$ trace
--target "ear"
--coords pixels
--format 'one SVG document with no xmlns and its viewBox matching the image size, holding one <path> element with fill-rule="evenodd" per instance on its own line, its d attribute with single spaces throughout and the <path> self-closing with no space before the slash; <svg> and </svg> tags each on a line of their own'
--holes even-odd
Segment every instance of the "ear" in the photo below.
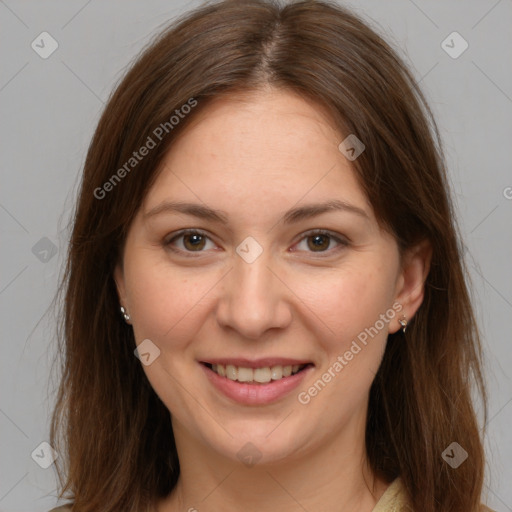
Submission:
<svg viewBox="0 0 512 512">
<path fill-rule="evenodd" d="M 429 273 L 432 255 L 432 247 L 429 240 L 425 239 L 413 247 L 405 251 L 402 258 L 402 263 L 400 272 L 397 282 L 395 296 L 395 301 L 402 305 L 402 309 L 391 326 L 388 332 L 393 333 L 399 330 L 401 326 L 398 321 L 404 315 L 408 322 L 411 320 L 423 302 L 425 281 Z"/>
<path fill-rule="evenodd" d="M 118 262 L 114 268 L 113 277 L 115 282 L 120 304 L 126 307 L 126 290 L 125 286 L 124 273 L 122 263 Z"/>
</svg>

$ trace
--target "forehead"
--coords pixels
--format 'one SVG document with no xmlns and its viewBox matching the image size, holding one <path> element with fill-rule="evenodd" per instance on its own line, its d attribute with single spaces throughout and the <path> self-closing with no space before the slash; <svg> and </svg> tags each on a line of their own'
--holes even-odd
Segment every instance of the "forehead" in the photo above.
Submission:
<svg viewBox="0 0 512 512">
<path fill-rule="evenodd" d="M 234 206 L 249 208 L 249 201 L 257 201 L 260 209 L 278 203 L 282 207 L 303 200 L 338 199 L 349 199 L 368 211 L 369 205 L 349 162 L 337 148 L 343 137 L 324 107 L 295 93 L 285 90 L 266 89 L 247 93 L 237 93 L 216 98 L 199 110 L 192 121 L 175 140 L 163 161 L 157 180 L 148 194 L 145 203 L 148 208 L 170 197 L 199 200 L 217 205 L 228 202 Z M 254 205 L 252 212 L 259 211 Z"/>
<path fill-rule="evenodd" d="M 251 140 L 249 136 L 255 137 L 257 142 L 265 143 L 268 148 L 281 147 L 292 141 L 297 145 L 314 136 L 317 143 L 319 138 L 337 139 L 341 136 L 327 108 L 293 91 L 285 89 L 269 88 L 250 91 L 242 91 L 226 94 L 208 101 L 197 113 L 192 122 L 176 139 L 175 144 L 182 138 L 201 138 L 205 141 L 229 139 L 233 142 L 244 142 L 244 147 L 248 147 Z"/>
</svg>

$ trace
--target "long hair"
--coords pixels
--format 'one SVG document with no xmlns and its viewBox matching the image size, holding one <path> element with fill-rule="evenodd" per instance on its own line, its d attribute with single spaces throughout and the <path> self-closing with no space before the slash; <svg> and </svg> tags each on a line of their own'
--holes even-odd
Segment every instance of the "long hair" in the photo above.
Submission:
<svg viewBox="0 0 512 512">
<path fill-rule="evenodd" d="M 352 165 L 381 225 L 394 235 L 401 253 L 422 240 L 429 240 L 433 249 L 431 267 L 426 280 L 424 299 L 405 335 L 400 332 L 389 335 L 384 358 L 370 390 L 365 446 L 372 469 L 383 473 L 389 481 L 401 476 L 413 509 L 422 512 L 473 512 L 480 501 L 484 471 L 484 453 L 471 393 L 474 383 L 486 410 L 486 394 L 481 368 L 481 344 L 468 289 L 467 274 L 438 131 L 433 116 L 410 71 L 393 49 L 360 18 L 331 2 L 308 0 L 281 5 L 272 1 L 228 0 L 206 4 L 178 19 L 142 52 L 109 99 L 89 147 L 74 217 L 65 275 L 61 284 L 63 313 L 60 341 L 60 386 L 51 426 L 51 442 L 62 456 L 57 460 L 62 496 L 70 498 L 79 512 L 106 511 L 138 512 L 147 510 L 174 488 L 180 472 L 169 412 L 151 387 L 134 353 L 135 343 L 132 329 L 122 320 L 113 275 L 130 223 L 155 179 L 159 165 L 176 138 L 210 99 L 235 91 L 249 91 L 268 86 L 296 92 L 328 109 L 342 134 L 355 134 L 367 147 Z M 454 469 L 442 459 L 442 452 L 455 441 L 468 453 L 469 461 Z M 135 150 L 150 145 L 148 136 L 154 144 L 143 158 L 133 160 Z"/>
</svg>

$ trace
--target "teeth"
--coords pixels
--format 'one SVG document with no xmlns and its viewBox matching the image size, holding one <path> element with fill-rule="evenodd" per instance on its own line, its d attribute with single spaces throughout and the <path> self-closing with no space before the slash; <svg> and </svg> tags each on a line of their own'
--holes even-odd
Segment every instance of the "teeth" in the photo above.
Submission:
<svg viewBox="0 0 512 512">
<path fill-rule="evenodd" d="M 271 371 L 271 376 L 272 380 L 278 380 L 282 378 L 283 374 L 283 370 L 282 366 L 274 366 L 270 369 Z"/>
<path fill-rule="evenodd" d="M 240 382 L 249 382 L 253 380 L 253 370 L 249 368 L 239 367 L 238 370 L 238 379 L 236 379 Z"/>
<path fill-rule="evenodd" d="M 212 364 L 212 370 L 222 377 L 225 377 L 231 380 L 241 382 L 251 382 L 266 383 L 286 377 L 296 373 L 306 365 L 293 365 L 267 367 L 257 368 L 255 369 L 243 367 L 237 367 L 233 365 Z"/>
<path fill-rule="evenodd" d="M 255 369 L 253 369 L 253 377 L 256 382 L 263 383 L 267 383 L 271 381 L 271 371 L 269 367 Z"/>
<path fill-rule="evenodd" d="M 226 377 L 230 379 L 231 380 L 237 380 L 238 374 L 237 368 L 235 366 L 231 365 L 227 365 L 226 368 Z"/>
</svg>

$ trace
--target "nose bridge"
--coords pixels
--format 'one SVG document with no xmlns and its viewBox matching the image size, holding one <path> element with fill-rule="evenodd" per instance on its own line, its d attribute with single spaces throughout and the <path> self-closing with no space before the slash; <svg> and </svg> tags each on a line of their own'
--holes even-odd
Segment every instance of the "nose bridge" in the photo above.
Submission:
<svg viewBox="0 0 512 512">
<path fill-rule="evenodd" d="M 233 267 L 223 288 L 222 304 L 218 308 L 218 320 L 222 325 L 232 327 L 245 337 L 255 339 L 261 337 L 265 331 L 273 327 L 284 327 L 289 320 L 291 316 L 284 299 L 284 291 L 282 283 L 276 278 L 271 270 L 271 254 L 267 251 L 261 251 L 255 258 L 254 247 L 249 246 L 249 251 L 243 252 L 248 247 L 241 243 L 234 258 Z"/>
</svg>

